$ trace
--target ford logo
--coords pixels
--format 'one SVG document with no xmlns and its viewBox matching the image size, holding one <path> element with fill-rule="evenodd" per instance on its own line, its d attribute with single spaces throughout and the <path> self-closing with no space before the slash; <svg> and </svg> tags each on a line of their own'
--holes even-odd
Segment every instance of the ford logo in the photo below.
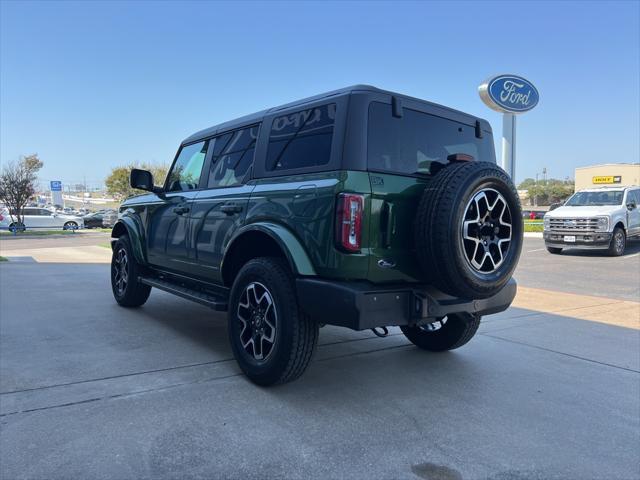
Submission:
<svg viewBox="0 0 640 480">
<path fill-rule="evenodd" d="M 577 221 L 573 220 L 566 220 L 565 223 L 565 227 L 568 228 L 575 228 L 577 225 Z"/>
<path fill-rule="evenodd" d="M 488 79 L 480 85 L 479 92 L 481 99 L 491 108 L 497 111 L 507 113 L 522 113 L 531 110 L 538 104 L 539 98 L 538 92 L 531 82 L 521 77 L 513 75 L 500 75 Z"/>
</svg>

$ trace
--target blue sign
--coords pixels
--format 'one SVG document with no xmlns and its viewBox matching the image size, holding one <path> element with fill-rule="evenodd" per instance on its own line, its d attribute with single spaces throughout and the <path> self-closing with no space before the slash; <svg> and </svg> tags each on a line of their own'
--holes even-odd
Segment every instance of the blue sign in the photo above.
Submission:
<svg viewBox="0 0 640 480">
<path fill-rule="evenodd" d="M 479 94 L 483 101 L 491 108 L 500 112 L 507 113 L 522 113 L 531 110 L 538 104 L 539 98 L 538 92 L 531 82 L 521 77 L 513 75 L 501 75 L 491 78 L 484 82 L 479 88 Z"/>
<path fill-rule="evenodd" d="M 60 181 L 51 181 L 50 184 L 50 190 L 53 192 L 62 191 L 62 182 Z"/>
</svg>

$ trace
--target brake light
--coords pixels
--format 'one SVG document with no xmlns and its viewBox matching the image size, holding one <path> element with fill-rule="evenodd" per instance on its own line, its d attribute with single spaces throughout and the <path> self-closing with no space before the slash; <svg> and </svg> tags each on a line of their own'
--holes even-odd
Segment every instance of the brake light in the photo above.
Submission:
<svg viewBox="0 0 640 480">
<path fill-rule="evenodd" d="M 361 245 L 361 240 L 362 220 L 364 199 L 362 195 L 346 193 L 338 194 L 336 213 L 336 240 L 337 246 L 349 252 L 356 252 L 360 251 Z"/>
<path fill-rule="evenodd" d="M 3 221 L 4 219 L 3 215 L 1 213 L 0 215 L 0 221 Z"/>
</svg>

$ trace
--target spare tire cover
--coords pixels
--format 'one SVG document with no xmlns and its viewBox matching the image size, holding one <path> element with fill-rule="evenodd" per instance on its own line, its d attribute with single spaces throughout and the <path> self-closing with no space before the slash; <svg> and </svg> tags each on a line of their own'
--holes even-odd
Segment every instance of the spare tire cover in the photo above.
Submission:
<svg viewBox="0 0 640 480">
<path fill-rule="evenodd" d="M 522 246 L 523 223 L 519 198 L 515 187 L 509 176 L 502 169 L 490 162 L 456 162 L 448 165 L 437 173 L 425 189 L 418 208 L 415 225 L 415 241 L 418 259 L 425 276 L 435 287 L 450 295 L 472 299 L 489 297 L 496 294 L 509 281 L 517 264 Z"/>
</svg>

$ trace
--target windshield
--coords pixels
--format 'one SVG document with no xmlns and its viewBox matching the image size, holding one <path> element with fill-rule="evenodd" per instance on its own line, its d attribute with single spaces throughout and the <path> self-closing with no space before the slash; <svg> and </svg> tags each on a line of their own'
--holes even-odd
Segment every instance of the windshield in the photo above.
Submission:
<svg viewBox="0 0 640 480">
<path fill-rule="evenodd" d="M 474 160 L 495 162 L 495 156 L 492 136 L 486 132 L 481 139 L 476 137 L 475 127 L 407 108 L 403 108 L 403 115 L 399 118 L 393 117 L 391 105 L 372 101 L 369 108 L 368 135 L 368 169 L 407 174 L 434 174 L 451 160 L 450 155 L 463 154 L 473 157 Z"/>
<path fill-rule="evenodd" d="M 624 191 L 606 191 L 602 192 L 592 191 L 590 192 L 577 192 L 566 202 L 565 206 L 597 206 L 618 205 L 622 205 L 623 195 Z"/>
</svg>

